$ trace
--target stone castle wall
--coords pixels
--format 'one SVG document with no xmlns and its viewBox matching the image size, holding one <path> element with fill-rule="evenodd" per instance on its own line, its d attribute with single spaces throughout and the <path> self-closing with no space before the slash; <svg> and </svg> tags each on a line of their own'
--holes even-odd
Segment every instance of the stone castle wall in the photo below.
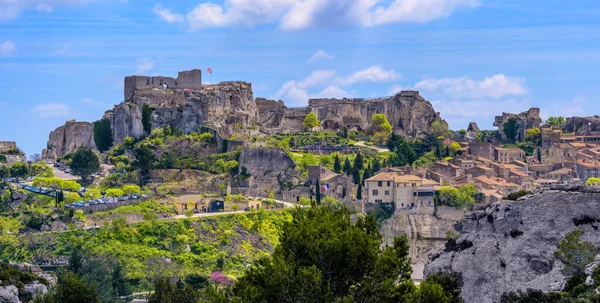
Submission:
<svg viewBox="0 0 600 303">
<path fill-rule="evenodd" d="M 188 89 L 199 89 L 202 87 L 201 74 L 201 70 L 197 69 L 189 71 L 183 71 L 178 73 L 178 77 L 176 79 L 169 77 L 155 76 L 157 77 L 141 76 L 129 76 L 124 79 L 124 100 L 129 99 L 135 90 L 143 89 L 162 88 L 165 83 L 169 88 Z"/>
<path fill-rule="evenodd" d="M 12 141 L 0 141 L 0 152 L 4 152 L 9 150 L 10 149 L 17 149 L 16 142 Z"/>
</svg>

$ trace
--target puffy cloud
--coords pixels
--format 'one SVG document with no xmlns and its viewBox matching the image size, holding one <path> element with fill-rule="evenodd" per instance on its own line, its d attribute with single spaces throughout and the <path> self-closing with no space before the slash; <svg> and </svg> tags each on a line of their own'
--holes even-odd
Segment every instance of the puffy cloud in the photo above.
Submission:
<svg viewBox="0 0 600 303">
<path fill-rule="evenodd" d="M 181 22 L 185 20 L 184 16 L 180 14 L 174 13 L 170 10 L 162 7 L 162 6 L 158 4 L 153 8 L 153 12 L 161 19 L 170 23 Z"/>
<path fill-rule="evenodd" d="M 343 86 L 346 85 L 351 85 L 356 83 L 360 83 L 371 82 L 371 83 L 378 82 L 384 82 L 393 81 L 399 78 L 401 76 L 392 70 L 386 71 L 379 66 L 373 66 L 357 72 L 349 76 L 345 77 L 341 77 L 336 79 L 336 84 Z"/>
<path fill-rule="evenodd" d="M 316 61 L 323 60 L 330 60 L 334 57 L 325 52 L 321 50 L 319 50 L 309 58 L 308 62 L 311 63 L 318 62 Z"/>
<path fill-rule="evenodd" d="M 469 99 L 482 98 L 489 98 L 498 99 L 507 96 L 522 96 L 527 94 L 527 89 L 524 78 L 514 77 L 508 77 L 502 74 L 498 74 L 488 77 L 481 80 L 475 80 L 467 77 L 457 78 L 447 78 L 435 79 L 431 78 L 420 81 L 414 85 L 414 89 L 426 92 L 448 96 L 454 98 L 465 98 Z"/>
<path fill-rule="evenodd" d="M 0 20 L 11 20 L 15 18 L 22 12 L 26 10 L 36 10 L 47 13 L 52 12 L 55 8 L 60 7 L 74 6 L 78 5 L 82 5 L 96 1 L 94 0 L 0 0 Z"/>
<path fill-rule="evenodd" d="M 400 77 L 397 73 L 391 70 L 387 71 L 383 70 L 380 66 L 374 66 L 343 77 L 336 77 L 336 71 L 330 70 L 315 70 L 306 78 L 300 81 L 293 80 L 285 83 L 282 87 L 273 97 L 275 99 L 283 99 L 294 106 L 306 105 L 309 98 L 345 98 L 356 97 L 353 93 L 345 89 L 357 83 L 368 82 L 385 82 Z M 314 91 L 315 88 L 320 88 L 324 88 L 319 91 Z"/>
<path fill-rule="evenodd" d="M 139 58 L 137 59 L 136 72 L 139 73 L 143 73 L 152 70 L 154 67 L 154 62 L 150 57 L 147 57 L 143 58 Z"/>
<path fill-rule="evenodd" d="M 57 103 L 49 103 L 51 104 L 40 105 L 36 107 L 32 110 L 33 113 L 42 118 L 53 118 L 68 117 L 72 115 L 72 110 L 68 105 Z"/>
<path fill-rule="evenodd" d="M 16 48 L 15 44 L 11 41 L 5 41 L 1 43 L 0 44 L 0 57 L 8 57 L 14 55 L 16 52 Z"/>
<path fill-rule="evenodd" d="M 409 22 L 416 23 L 423 23 L 446 17 L 461 8 L 473 8 L 480 5 L 480 0 L 395 0 L 391 3 L 387 0 L 355 0 L 351 1 L 331 0 L 226 0 L 222 5 L 211 2 L 201 2 L 185 16 L 192 30 L 196 30 L 214 27 L 252 27 L 260 24 L 279 23 L 280 28 L 287 30 L 297 30 L 315 27 L 344 26 L 374 26 L 391 23 Z"/>
<path fill-rule="evenodd" d="M 442 116 L 449 124 L 452 129 L 462 129 L 466 128 L 469 122 L 486 122 L 490 125 L 480 124 L 481 129 L 491 129 L 494 117 L 504 112 L 521 112 L 526 110 L 532 106 L 529 100 L 517 99 L 510 99 L 499 102 L 496 100 L 459 100 L 445 101 L 437 100 L 431 102 L 437 112 L 440 112 Z"/>
</svg>

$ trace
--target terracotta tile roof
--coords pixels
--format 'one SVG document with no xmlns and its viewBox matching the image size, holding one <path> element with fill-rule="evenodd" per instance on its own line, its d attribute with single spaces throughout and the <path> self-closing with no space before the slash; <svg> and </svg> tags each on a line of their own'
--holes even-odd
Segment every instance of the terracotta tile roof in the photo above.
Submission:
<svg viewBox="0 0 600 303">
<path fill-rule="evenodd" d="M 480 176 L 475 178 L 477 180 L 483 183 L 503 187 L 519 187 L 519 185 L 511 182 L 509 182 L 503 179 L 497 178 L 491 178 L 484 176 Z"/>
<path fill-rule="evenodd" d="M 495 147 L 496 150 L 501 151 L 506 151 L 512 153 L 525 153 L 522 149 L 518 148 L 505 148 Z"/>
<path fill-rule="evenodd" d="M 366 179 L 366 181 L 392 181 L 396 183 L 405 183 L 417 181 L 423 181 L 423 179 L 419 177 L 412 175 L 399 175 L 398 173 L 392 172 L 389 172 L 385 173 L 380 173 L 370 178 Z"/>
<path fill-rule="evenodd" d="M 510 170 L 510 174 L 515 175 L 522 177 L 528 177 L 529 175 L 523 172 L 516 170 Z"/>
<path fill-rule="evenodd" d="M 568 168 L 562 168 L 557 170 L 556 170 L 549 173 L 547 174 L 572 174 L 573 172 L 574 171 Z"/>
</svg>

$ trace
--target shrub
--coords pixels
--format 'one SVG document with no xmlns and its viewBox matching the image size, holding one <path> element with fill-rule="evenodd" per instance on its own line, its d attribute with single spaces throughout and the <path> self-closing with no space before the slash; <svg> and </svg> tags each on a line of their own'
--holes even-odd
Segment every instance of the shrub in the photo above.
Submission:
<svg viewBox="0 0 600 303">
<path fill-rule="evenodd" d="M 530 194 L 530 192 L 525 190 L 522 190 L 512 193 L 505 197 L 506 200 L 511 200 L 515 201 L 521 197 L 525 196 L 529 194 Z"/>
</svg>

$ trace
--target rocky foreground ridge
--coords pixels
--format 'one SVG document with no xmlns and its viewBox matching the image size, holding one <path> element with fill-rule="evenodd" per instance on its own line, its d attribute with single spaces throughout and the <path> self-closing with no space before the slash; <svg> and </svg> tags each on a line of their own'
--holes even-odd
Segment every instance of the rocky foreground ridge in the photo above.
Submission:
<svg viewBox="0 0 600 303">
<path fill-rule="evenodd" d="M 318 99 L 308 100 L 308 107 L 296 108 L 287 108 L 283 101 L 277 101 L 260 98 L 254 99 L 251 84 L 246 82 L 224 82 L 214 85 L 202 85 L 193 81 L 200 81 L 199 70 L 181 72 L 179 78 L 133 76 L 125 78 L 125 100 L 106 112 L 102 119 L 110 122 L 113 144 L 119 144 L 127 137 L 139 138 L 148 135 L 152 129 L 169 126 L 182 130 L 187 133 L 206 127 L 216 130 L 222 138 L 229 138 L 235 134 L 248 135 L 285 133 L 302 131 L 306 128 L 301 123 L 309 112 L 316 112 L 321 122 L 321 129 L 340 131 L 345 126 L 351 129 L 370 130 L 372 125 L 371 116 L 376 113 L 385 113 L 395 132 L 411 137 L 418 137 L 435 121 L 442 120 L 431 104 L 414 91 L 404 91 L 392 97 L 369 100 L 361 99 Z M 44 158 L 53 159 L 71 152 L 82 145 L 97 150 L 96 141 L 94 137 L 94 123 L 69 121 L 50 134 L 47 149 L 43 154 Z"/>
<path fill-rule="evenodd" d="M 457 228 L 461 233 L 456 245 L 442 250 L 431 258 L 430 262 L 425 268 L 425 275 L 438 272 L 457 272 L 462 274 L 464 285 L 462 291 L 462 295 L 466 303 L 499 302 L 502 293 L 530 288 L 545 291 L 560 291 L 565 279 L 561 271 L 565 265 L 553 256 L 557 246 L 567 233 L 578 228 L 585 232 L 581 241 L 588 241 L 596 246 L 600 246 L 600 233 L 597 229 L 600 224 L 600 191 L 588 188 L 575 191 L 548 191 L 523 197 L 517 201 L 504 201 L 493 204 L 484 211 L 476 211 L 467 216 L 466 222 L 457 224 Z"/>
</svg>

